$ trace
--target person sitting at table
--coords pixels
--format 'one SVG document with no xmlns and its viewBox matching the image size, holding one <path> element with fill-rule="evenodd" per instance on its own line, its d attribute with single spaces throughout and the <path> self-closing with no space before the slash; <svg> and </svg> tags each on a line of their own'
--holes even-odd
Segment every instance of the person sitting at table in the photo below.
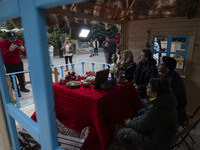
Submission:
<svg viewBox="0 0 200 150">
<path fill-rule="evenodd" d="M 120 129 L 118 132 L 118 137 L 122 144 L 130 150 L 134 150 L 138 146 L 146 150 L 168 150 L 172 141 L 176 134 L 177 128 L 177 123 L 176 98 L 174 94 L 170 89 L 170 86 L 168 82 L 165 78 L 152 78 L 149 83 L 147 87 L 147 94 L 150 98 L 145 106 L 145 110 L 143 114 L 132 119 L 125 119 L 125 125 L 127 128 Z"/>
<path fill-rule="evenodd" d="M 140 62 L 138 64 L 133 81 L 132 81 L 134 86 L 138 91 L 140 96 L 142 99 L 147 98 L 146 91 L 146 87 L 149 82 L 150 79 L 154 77 L 158 77 L 158 71 L 156 65 L 156 60 L 152 58 L 152 54 L 150 50 L 146 49 L 144 49 L 141 54 L 140 57 Z"/>
<path fill-rule="evenodd" d="M 162 60 L 159 65 L 158 70 L 168 81 L 169 82 L 171 87 L 173 91 L 176 96 L 177 102 L 178 119 L 179 123 L 182 123 L 186 121 L 187 119 L 186 109 L 187 101 L 186 96 L 186 92 L 185 88 L 184 83 L 180 75 L 175 71 L 174 71 L 176 67 L 177 63 L 175 59 L 171 57 L 167 56 L 163 56 L 162 59 Z"/>
<path fill-rule="evenodd" d="M 135 72 L 137 66 L 133 59 L 133 56 L 131 51 L 129 50 L 125 50 L 121 52 L 121 59 L 119 63 L 119 68 L 123 71 L 125 75 L 125 79 L 127 79 L 130 83 L 133 79 L 133 76 Z"/>
</svg>

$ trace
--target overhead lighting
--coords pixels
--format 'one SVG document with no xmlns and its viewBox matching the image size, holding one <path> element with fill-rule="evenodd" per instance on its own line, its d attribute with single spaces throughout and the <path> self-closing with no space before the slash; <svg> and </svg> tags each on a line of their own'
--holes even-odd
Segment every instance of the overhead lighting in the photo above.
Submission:
<svg viewBox="0 0 200 150">
<path fill-rule="evenodd" d="M 91 30 L 86 29 L 82 29 L 79 35 L 79 37 L 81 37 L 86 38 L 88 35 L 90 31 Z"/>
</svg>

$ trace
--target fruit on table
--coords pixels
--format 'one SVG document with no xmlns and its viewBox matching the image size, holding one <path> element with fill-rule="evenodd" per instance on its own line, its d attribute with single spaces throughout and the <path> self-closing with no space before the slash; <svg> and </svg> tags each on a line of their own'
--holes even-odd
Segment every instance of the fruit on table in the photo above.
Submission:
<svg viewBox="0 0 200 150">
<path fill-rule="evenodd" d="M 86 75 L 91 76 L 95 76 L 95 72 L 89 71 L 88 72 L 87 70 Z"/>
<path fill-rule="evenodd" d="M 95 76 L 90 76 L 86 78 L 86 81 L 89 82 L 95 82 Z"/>
<path fill-rule="evenodd" d="M 67 83 L 65 82 L 74 81 L 80 80 L 80 75 L 77 74 L 77 76 L 75 72 L 70 72 L 72 73 L 68 72 L 68 74 L 64 77 L 66 78 L 61 78 L 60 80 L 60 84 L 64 85 L 65 84 Z"/>
<path fill-rule="evenodd" d="M 65 78 L 61 78 L 60 81 L 59 81 L 61 85 L 65 85 L 67 81 L 66 82 Z"/>
</svg>

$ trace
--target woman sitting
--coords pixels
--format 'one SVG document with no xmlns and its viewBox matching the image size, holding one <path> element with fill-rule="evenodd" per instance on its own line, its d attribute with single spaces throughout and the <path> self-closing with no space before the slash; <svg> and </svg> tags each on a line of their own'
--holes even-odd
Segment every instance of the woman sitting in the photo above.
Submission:
<svg viewBox="0 0 200 150">
<path fill-rule="evenodd" d="M 123 71 L 124 71 L 125 76 L 125 80 L 126 78 L 130 83 L 133 79 L 133 76 L 137 66 L 133 59 L 133 56 L 131 51 L 129 50 L 125 50 L 121 52 L 121 59 L 118 64 L 119 68 L 119 72 L 120 70 Z"/>
<path fill-rule="evenodd" d="M 170 146 L 172 141 L 176 134 L 177 117 L 176 104 L 176 97 L 170 89 L 169 83 L 166 79 L 162 78 L 152 78 L 147 88 L 147 94 L 150 98 L 145 107 L 145 112 L 141 115 L 130 120 L 130 119 L 125 120 L 125 124 L 127 127 L 118 131 L 118 136 L 120 140 L 128 149 L 132 150 L 136 149 L 136 145 L 137 146 L 141 147 L 146 150 L 168 150 Z"/>
</svg>

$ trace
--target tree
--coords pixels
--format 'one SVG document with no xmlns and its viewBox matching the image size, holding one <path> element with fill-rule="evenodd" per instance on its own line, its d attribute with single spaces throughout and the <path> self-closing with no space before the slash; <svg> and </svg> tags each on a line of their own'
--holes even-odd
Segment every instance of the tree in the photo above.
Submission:
<svg viewBox="0 0 200 150">
<path fill-rule="evenodd" d="M 48 31 L 48 39 L 50 43 L 51 41 L 51 43 L 57 51 L 54 51 L 54 54 L 57 55 L 58 55 L 58 46 L 57 42 L 60 37 L 62 37 L 64 43 L 64 39 L 67 37 L 70 37 L 70 30 L 69 28 L 65 28 L 59 29 L 58 27 L 54 26 L 53 28 L 49 28 Z"/>
<path fill-rule="evenodd" d="M 6 28 L 9 30 L 11 30 L 15 28 L 15 27 L 11 22 L 9 19 L 7 22 L 6 20 Z"/>
<path fill-rule="evenodd" d="M 91 39 L 93 39 L 97 38 L 99 41 L 101 46 L 101 43 L 106 39 L 104 38 L 108 36 L 110 39 L 113 34 L 117 36 L 118 36 L 119 32 L 118 34 L 118 29 L 116 25 L 110 26 L 112 27 L 106 30 L 105 25 L 106 24 L 101 23 L 103 24 L 92 24 L 90 36 Z"/>
</svg>

